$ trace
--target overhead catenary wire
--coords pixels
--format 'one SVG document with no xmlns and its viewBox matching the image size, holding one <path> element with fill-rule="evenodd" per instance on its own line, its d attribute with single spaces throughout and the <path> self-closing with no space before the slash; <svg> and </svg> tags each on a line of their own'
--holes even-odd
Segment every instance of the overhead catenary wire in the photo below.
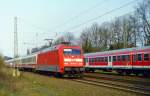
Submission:
<svg viewBox="0 0 150 96">
<path fill-rule="evenodd" d="M 73 21 L 74 20 L 75 20 L 81 16 L 82 15 L 86 14 L 96 8 L 102 5 L 107 1 L 110 1 L 108 0 L 103 0 L 99 2 L 98 2 L 94 5 L 90 7 L 85 10 L 81 11 L 80 13 L 69 19 L 63 23 L 55 26 L 54 29 L 55 31 L 56 27 L 57 29 L 64 26 L 65 25 Z M 54 31 L 52 30 L 51 30 L 47 28 L 45 28 L 38 26 L 35 25 L 30 23 L 31 26 L 39 30 L 45 31 L 44 32 L 44 33 Z M 53 28 L 52 27 L 52 29 L 53 29 Z"/>
<path fill-rule="evenodd" d="M 102 1 L 101 1 L 90 7 L 85 10 L 81 11 L 80 13 L 69 19 L 63 23 L 59 25 L 55 26 L 55 28 L 61 27 L 73 21 L 78 18 L 82 15 L 86 14 L 96 8 L 102 5 L 107 1 L 110 1 L 108 0 L 104 0 Z"/>
<path fill-rule="evenodd" d="M 106 15 L 110 14 L 111 13 L 119 10 L 125 7 L 130 5 L 136 1 L 134 0 L 131 1 L 120 6 L 109 11 L 104 13 L 104 14 L 98 16 L 88 20 L 84 22 L 74 26 L 64 31 L 64 32 L 68 32 L 70 30 L 76 29 L 77 28 L 88 23 L 97 19 L 99 19 Z"/>
<path fill-rule="evenodd" d="M 120 6 L 120 7 L 115 8 L 109 11 L 104 13 L 104 14 L 98 16 L 88 20 L 80 24 L 79 24 L 67 29 L 67 30 L 61 32 L 69 32 L 69 31 L 77 28 L 88 23 L 100 18 L 113 12 L 121 9 L 132 4 L 132 3 L 136 1 L 134 0 L 133 0 L 129 2 Z M 32 24 L 29 24 L 33 26 L 31 27 L 33 27 L 40 30 L 44 31 L 44 33 L 49 32 L 50 32 L 52 31 L 46 28 L 40 27 L 38 25 L 38 27 Z M 74 17 L 73 16 L 74 20 L 79 16 L 84 13 L 84 12 L 88 12 L 89 10 L 93 10 L 91 9 L 88 10 L 88 9 L 84 11 L 83 11 L 79 14 Z M 98 3 L 94 6 L 90 8 L 96 8 L 98 4 L 99 5 L 100 4 Z M 53 38 L 57 37 L 57 33 L 61 33 L 60 32 L 56 32 L 56 36 Z M 68 24 L 66 23 L 70 23 L 70 22 L 68 19 L 69 22 L 66 21 L 65 23 Z M 104 2 L 104 1 L 103 0 L 103 2 Z M 71 19 L 70 18 L 70 20 L 71 20 Z M 82 13 L 82 12 L 83 12 L 83 13 Z"/>
</svg>

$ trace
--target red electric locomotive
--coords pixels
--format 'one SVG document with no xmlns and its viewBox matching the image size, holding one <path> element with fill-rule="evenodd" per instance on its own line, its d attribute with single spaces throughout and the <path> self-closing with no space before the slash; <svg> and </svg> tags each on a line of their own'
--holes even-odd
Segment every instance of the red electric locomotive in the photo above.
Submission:
<svg viewBox="0 0 150 96">
<path fill-rule="evenodd" d="M 33 69 L 43 71 L 47 71 L 51 72 L 56 73 L 57 76 L 67 75 L 72 76 L 78 76 L 82 75 L 82 74 L 84 70 L 83 54 L 81 48 L 78 46 L 72 46 L 60 44 L 43 50 L 33 54 L 26 56 L 15 59 L 18 63 L 17 65 L 19 68 L 26 69 Z M 7 64 L 14 66 L 14 59 L 7 61 Z"/>
<path fill-rule="evenodd" d="M 115 50 L 102 52 L 90 53 L 84 54 L 85 58 L 85 66 L 86 70 L 88 70 L 93 71 L 97 69 L 100 70 L 110 70 L 108 71 L 114 70 L 121 74 L 129 74 L 133 73 L 137 75 L 139 74 L 148 75 L 150 74 L 150 46 L 144 46 L 146 47 L 141 47 L 131 48 Z"/>
</svg>

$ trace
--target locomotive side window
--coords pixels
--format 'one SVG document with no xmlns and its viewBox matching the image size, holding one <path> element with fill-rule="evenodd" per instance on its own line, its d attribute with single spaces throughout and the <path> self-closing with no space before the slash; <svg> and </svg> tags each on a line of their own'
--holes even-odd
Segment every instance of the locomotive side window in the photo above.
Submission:
<svg viewBox="0 0 150 96">
<path fill-rule="evenodd" d="M 149 54 L 145 53 L 144 56 L 144 61 L 148 61 L 149 59 Z"/>
<path fill-rule="evenodd" d="M 138 58 L 137 57 L 138 61 L 142 61 L 142 55 L 141 54 L 137 54 Z"/>
<path fill-rule="evenodd" d="M 113 56 L 113 61 L 116 61 L 116 56 Z"/>
</svg>

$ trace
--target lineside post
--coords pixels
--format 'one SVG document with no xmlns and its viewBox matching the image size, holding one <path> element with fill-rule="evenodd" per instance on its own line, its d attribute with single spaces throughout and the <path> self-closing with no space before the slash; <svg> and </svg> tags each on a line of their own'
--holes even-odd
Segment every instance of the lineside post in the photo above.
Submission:
<svg viewBox="0 0 150 96">
<path fill-rule="evenodd" d="M 15 17 L 14 20 L 14 60 L 13 64 L 14 62 L 14 67 L 15 69 L 13 71 L 13 76 L 16 77 L 20 76 L 20 73 L 18 69 L 18 65 L 19 61 L 18 56 L 19 58 L 18 53 L 18 39 L 17 26 L 17 17 Z"/>
</svg>

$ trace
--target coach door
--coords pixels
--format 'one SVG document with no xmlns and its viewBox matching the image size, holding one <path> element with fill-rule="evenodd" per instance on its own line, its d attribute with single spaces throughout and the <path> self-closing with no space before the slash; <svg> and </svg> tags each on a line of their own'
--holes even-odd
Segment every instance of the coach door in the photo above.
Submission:
<svg viewBox="0 0 150 96">
<path fill-rule="evenodd" d="M 85 66 L 89 66 L 89 59 L 88 58 L 84 58 L 84 64 Z"/>
<path fill-rule="evenodd" d="M 108 67 L 112 67 L 112 56 L 109 56 L 108 59 Z"/>
</svg>

